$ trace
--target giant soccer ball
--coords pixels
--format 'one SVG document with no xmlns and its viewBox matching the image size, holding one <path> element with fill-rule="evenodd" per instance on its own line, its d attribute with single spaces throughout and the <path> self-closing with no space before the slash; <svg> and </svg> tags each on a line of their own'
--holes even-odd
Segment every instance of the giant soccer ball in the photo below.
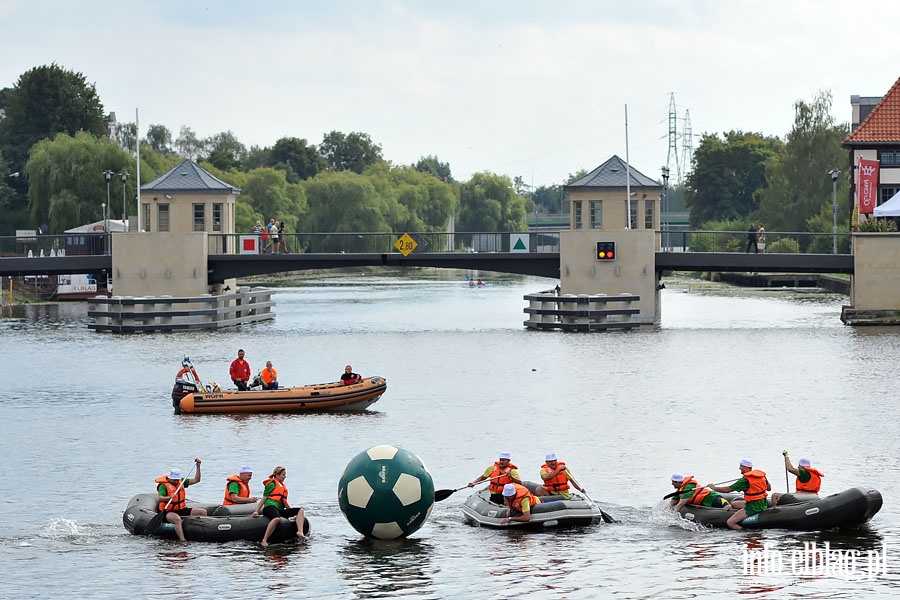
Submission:
<svg viewBox="0 0 900 600">
<path fill-rule="evenodd" d="M 378 445 L 358 454 L 347 465 L 339 481 L 338 494 L 340 508 L 353 528 L 365 536 L 382 539 L 394 539 L 412 534 L 422 526 L 431 512 L 434 502 L 434 486 L 432 478 L 422 461 L 410 451 L 389 445 Z"/>
</svg>

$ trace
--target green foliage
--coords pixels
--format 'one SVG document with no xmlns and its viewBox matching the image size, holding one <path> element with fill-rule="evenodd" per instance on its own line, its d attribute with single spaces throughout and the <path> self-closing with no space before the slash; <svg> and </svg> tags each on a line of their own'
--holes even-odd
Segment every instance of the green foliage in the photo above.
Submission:
<svg viewBox="0 0 900 600">
<path fill-rule="evenodd" d="M 699 229 L 703 232 L 692 234 L 690 241 L 690 251 L 695 252 L 743 252 L 746 247 L 746 233 L 748 225 L 744 220 L 737 219 L 710 221 L 702 224 Z"/>
<path fill-rule="evenodd" d="M 388 212 L 385 199 L 377 193 L 371 179 L 349 171 L 340 172 L 326 171 L 303 183 L 308 201 L 308 214 L 301 222 L 298 230 L 305 232 L 341 232 L 345 233 L 366 232 L 390 232 L 391 228 L 384 216 Z M 343 249 L 338 241 L 317 250 L 328 251 Z"/>
<path fill-rule="evenodd" d="M 775 230 L 786 231 L 804 231 L 809 220 L 820 212 L 823 206 L 831 207 L 833 200 L 832 180 L 829 174 L 830 170 L 847 163 L 846 151 L 840 147 L 849 130 L 847 124 L 836 124 L 831 114 L 831 93 L 821 91 L 810 104 L 799 100 L 795 104 L 795 118 L 792 130 L 787 137 L 784 149 L 778 161 L 770 162 L 766 174 L 768 187 L 760 192 L 759 216 Z M 849 215 L 851 211 L 845 177 L 838 187 L 838 198 L 844 200 L 845 208 L 841 213 Z"/>
<path fill-rule="evenodd" d="M 772 242 L 768 242 L 765 249 L 766 253 L 798 253 L 801 251 L 799 242 L 796 239 L 788 237 L 781 237 Z"/>
<path fill-rule="evenodd" d="M 172 152 L 172 135 L 168 128 L 159 124 L 151 124 L 148 128 L 146 137 L 144 138 L 143 143 L 151 148 L 157 153 L 161 155 L 165 155 Z"/>
<path fill-rule="evenodd" d="M 464 232 L 486 232 L 523 231 L 527 230 L 525 203 L 524 199 L 515 194 L 509 177 L 483 172 L 474 174 L 472 178 L 460 186 L 460 208 L 457 231 Z"/>
<path fill-rule="evenodd" d="M 552 185 L 550 186 L 540 186 L 535 189 L 532 195 L 532 200 L 534 204 L 534 208 L 545 214 L 565 214 L 569 213 L 569 203 L 561 185 Z"/>
<path fill-rule="evenodd" d="M 756 193 L 766 186 L 766 165 L 778 158 L 783 146 L 777 138 L 766 137 L 761 134 L 732 131 L 725 135 L 724 141 L 714 134 L 704 135 L 694 155 L 694 168 L 687 178 L 685 189 L 685 201 L 690 213 L 689 219 L 693 228 L 704 222 L 719 219 L 739 219 L 749 217 L 757 208 Z"/>
<path fill-rule="evenodd" d="M 247 149 L 237 138 L 231 131 L 225 131 L 211 136 L 203 142 L 203 147 L 207 153 L 206 161 L 220 169 L 225 171 L 235 169 L 239 169 L 247 154 Z"/>
<path fill-rule="evenodd" d="M 867 232 L 871 233 L 876 232 L 880 233 L 895 232 L 898 230 L 896 221 L 892 218 L 869 218 L 865 220 L 860 220 L 859 227 L 859 232 Z"/>
<path fill-rule="evenodd" d="M 316 146 L 308 143 L 306 139 L 291 137 L 279 138 L 268 152 L 268 156 L 264 165 L 273 167 L 283 170 L 287 173 L 287 180 L 291 183 L 297 183 L 302 180 L 308 179 L 325 170 L 328 165 L 324 157 L 320 155 Z"/>
<path fill-rule="evenodd" d="M 336 171 L 352 171 L 359 174 L 363 173 L 365 169 L 383 160 L 381 146 L 373 142 L 368 134 L 359 132 L 353 132 L 346 134 L 336 131 L 332 131 L 325 135 L 319 147 L 319 152 L 326 161 L 330 169 Z"/>
<path fill-rule="evenodd" d="M 27 161 L 31 147 L 41 140 L 48 139 L 59 133 L 72 135 L 81 130 L 98 136 L 106 133 L 106 118 L 94 85 L 88 83 L 84 75 L 65 69 L 54 63 L 48 66 L 36 67 L 22 74 L 6 98 L 5 118 L 0 121 L 0 143 L 14 171 L 21 171 Z"/>
<path fill-rule="evenodd" d="M 133 159 L 114 142 L 106 138 L 97 138 L 86 132 L 79 132 L 72 137 L 64 133 L 57 134 L 53 140 L 44 140 L 35 145 L 25 169 L 30 182 L 28 200 L 31 222 L 37 226 L 48 223 L 50 234 L 59 234 L 70 228 L 101 219 L 103 211 L 101 204 L 108 202 L 107 185 L 103 172 L 107 169 L 117 173 L 131 168 Z M 111 215 L 116 216 L 121 209 L 121 186 L 117 185 L 110 190 Z"/>
<path fill-rule="evenodd" d="M 195 161 L 205 152 L 205 144 L 189 126 L 182 126 L 178 137 L 175 141 L 175 151 L 183 158 L 188 158 Z"/>
<path fill-rule="evenodd" d="M 416 171 L 427 173 L 446 183 L 454 183 L 449 164 L 440 161 L 437 156 L 429 155 L 421 157 L 414 167 Z"/>
</svg>

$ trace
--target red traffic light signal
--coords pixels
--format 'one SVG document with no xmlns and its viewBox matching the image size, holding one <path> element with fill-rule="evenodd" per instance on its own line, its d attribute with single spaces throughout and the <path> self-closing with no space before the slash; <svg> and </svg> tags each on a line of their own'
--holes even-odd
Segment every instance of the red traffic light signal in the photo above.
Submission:
<svg viewBox="0 0 900 600">
<path fill-rule="evenodd" d="M 596 259 L 602 261 L 611 260 L 615 260 L 616 254 L 616 242 L 596 242 Z"/>
</svg>

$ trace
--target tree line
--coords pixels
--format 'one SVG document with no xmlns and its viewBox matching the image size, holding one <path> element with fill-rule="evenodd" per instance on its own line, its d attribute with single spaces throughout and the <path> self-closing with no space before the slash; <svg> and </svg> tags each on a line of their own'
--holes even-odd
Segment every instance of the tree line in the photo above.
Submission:
<svg viewBox="0 0 900 600">
<path fill-rule="evenodd" d="M 299 232 L 358 232 L 445 231 L 453 217 L 457 231 L 524 231 L 527 213 L 560 207 L 558 185 L 533 191 L 517 189 L 508 177 L 488 172 L 475 173 L 467 182 L 455 181 L 449 165 L 433 155 L 424 155 L 413 165 L 395 165 L 384 158 L 382 149 L 367 133 L 331 131 L 316 145 L 300 137 L 284 136 L 268 147 L 247 147 L 229 130 L 202 139 L 189 127 L 183 125 L 176 136 L 163 125 L 150 124 L 140 141 L 141 183 L 148 183 L 188 157 L 221 179 L 242 190 L 235 205 L 236 229 L 250 232 L 256 220 L 274 218 L 285 223 L 285 230 Z M 132 214 L 136 191 L 134 153 L 139 132 L 134 122 L 110 124 L 94 85 L 81 74 L 54 64 L 37 67 L 22 74 L 13 87 L 0 90 L 0 178 L 0 235 L 11 235 L 15 229 L 43 229 L 52 234 L 102 218 L 109 193 L 112 217 L 119 217 L 121 200 Z M 108 191 L 104 171 L 114 172 Z"/>
</svg>

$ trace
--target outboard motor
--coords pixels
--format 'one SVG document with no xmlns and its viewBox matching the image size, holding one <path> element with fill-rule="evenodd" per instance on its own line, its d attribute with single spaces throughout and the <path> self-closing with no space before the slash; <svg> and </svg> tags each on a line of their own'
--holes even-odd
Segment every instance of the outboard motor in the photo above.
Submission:
<svg viewBox="0 0 900 600">
<path fill-rule="evenodd" d="M 200 391 L 199 387 L 197 383 L 183 378 L 176 378 L 171 395 L 174 409 L 176 414 L 180 414 L 180 400 L 187 395 Z"/>
</svg>

